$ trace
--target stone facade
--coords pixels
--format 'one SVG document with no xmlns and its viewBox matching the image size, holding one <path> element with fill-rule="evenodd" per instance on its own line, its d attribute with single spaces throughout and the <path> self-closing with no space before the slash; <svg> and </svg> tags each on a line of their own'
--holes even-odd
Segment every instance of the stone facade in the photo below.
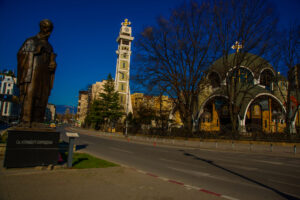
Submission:
<svg viewBox="0 0 300 200">
<path fill-rule="evenodd" d="M 106 80 L 102 80 L 104 81 L 94 83 L 91 87 L 90 95 L 91 99 L 90 99 L 91 101 L 96 100 L 100 98 L 100 93 L 102 93 L 104 88 L 104 86 L 106 82 Z"/>
<path fill-rule="evenodd" d="M 153 96 L 145 95 L 142 93 L 135 93 L 131 95 L 131 99 L 133 111 L 133 116 L 135 116 L 135 118 L 138 114 L 138 110 L 142 107 L 146 108 L 154 112 L 153 114 L 157 116 L 161 115 L 159 114 L 167 115 L 169 116 L 174 107 L 173 104 L 173 100 L 167 96 Z M 156 122 L 153 121 L 152 124 L 153 127 L 157 126 Z"/>
<path fill-rule="evenodd" d="M 85 119 L 87 115 L 89 102 L 89 96 L 88 91 L 79 91 L 79 95 L 77 111 L 77 117 L 78 125 L 81 126 L 84 122 Z"/>
</svg>

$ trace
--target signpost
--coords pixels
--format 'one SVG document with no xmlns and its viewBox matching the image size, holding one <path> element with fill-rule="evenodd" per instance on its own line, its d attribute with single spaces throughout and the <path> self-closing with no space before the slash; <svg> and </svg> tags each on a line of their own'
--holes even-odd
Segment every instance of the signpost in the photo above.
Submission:
<svg viewBox="0 0 300 200">
<path fill-rule="evenodd" d="M 68 156 L 67 167 L 70 168 L 72 167 L 72 161 L 73 153 L 73 149 L 75 138 L 78 138 L 79 137 L 78 133 L 66 132 L 66 136 L 69 137 L 69 145 Z"/>
</svg>

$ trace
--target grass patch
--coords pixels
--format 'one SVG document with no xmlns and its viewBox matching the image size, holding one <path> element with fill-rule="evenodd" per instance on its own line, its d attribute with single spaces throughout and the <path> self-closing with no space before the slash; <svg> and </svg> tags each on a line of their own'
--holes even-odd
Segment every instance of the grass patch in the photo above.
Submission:
<svg viewBox="0 0 300 200">
<path fill-rule="evenodd" d="M 100 159 L 99 159 L 88 154 L 84 153 L 74 153 L 73 156 L 72 168 L 78 169 L 93 168 L 102 168 L 118 166 L 119 165 Z"/>
</svg>

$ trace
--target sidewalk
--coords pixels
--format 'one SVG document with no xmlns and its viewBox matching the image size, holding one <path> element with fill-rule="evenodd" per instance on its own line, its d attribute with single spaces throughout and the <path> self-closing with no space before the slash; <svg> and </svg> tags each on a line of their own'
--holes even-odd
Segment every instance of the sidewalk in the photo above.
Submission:
<svg viewBox="0 0 300 200">
<path fill-rule="evenodd" d="M 180 185 L 164 181 L 148 175 L 140 173 L 132 169 L 122 167 L 118 167 L 87 169 L 67 169 L 45 170 L 31 168 L 21 169 L 3 169 L 3 157 L 0 157 L 0 200 L 63 200 L 67 199 L 78 200 L 120 199 L 125 200 L 155 199 L 159 200 L 202 199 L 213 200 L 222 198 L 214 195 L 199 191 L 195 189 L 187 188 Z"/>
<path fill-rule="evenodd" d="M 226 140 L 210 139 L 188 138 L 189 139 L 179 138 L 171 139 L 150 137 L 142 136 L 141 135 L 133 136 L 129 135 L 127 138 L 119 133 L 109 133 L 92 130 L 70 127 L 69 130 L 75 132 L 77 132 L 89 135 L 94 135 L 103 137 L 107 137 L 113 139 L 119 139 L 126 140 L 129 142 L 137 142 L 146 143 L 150 145 L 164 145 L 173 146 L 186 147 L 206 149 L 221 150 L 226 151 L 247 152 L 260 153 L 274 155 L 278 155 L 292 157 L 300 157 L 300 143 L 271 142 L 249 141 L 236 141 Z"/>
</svg>

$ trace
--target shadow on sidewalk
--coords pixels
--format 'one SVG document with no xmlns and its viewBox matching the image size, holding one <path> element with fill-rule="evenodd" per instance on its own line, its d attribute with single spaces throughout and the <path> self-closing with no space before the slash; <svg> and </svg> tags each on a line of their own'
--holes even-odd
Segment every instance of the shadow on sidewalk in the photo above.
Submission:
<svg viewBox="0 0 300 200">
<path fill-rule="evenodd" d="M 215 167 L 223 170 L 234 175 L 244 179 L 250 182 L 254 183 L 258 185 L 274 192 L 286 199 L 291 200 L 300 200 L 299 198 L 292 196 L 288 194 L 282 192 L 276 189 L 259 182 L 243 175 L 226 168 L 219 165 L 210 160 L 205 159 L 189 153 L 184 150 L 178 150 L 181 151 L 186 156 L 192 157 L 192 158 L 200 161 L 205 162 Z"/>
</svg>

